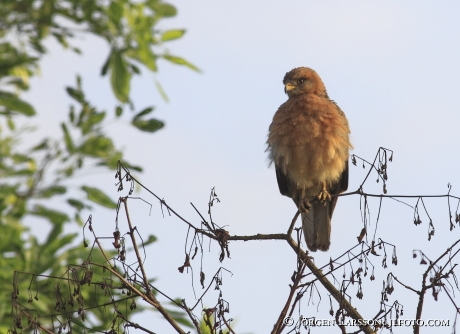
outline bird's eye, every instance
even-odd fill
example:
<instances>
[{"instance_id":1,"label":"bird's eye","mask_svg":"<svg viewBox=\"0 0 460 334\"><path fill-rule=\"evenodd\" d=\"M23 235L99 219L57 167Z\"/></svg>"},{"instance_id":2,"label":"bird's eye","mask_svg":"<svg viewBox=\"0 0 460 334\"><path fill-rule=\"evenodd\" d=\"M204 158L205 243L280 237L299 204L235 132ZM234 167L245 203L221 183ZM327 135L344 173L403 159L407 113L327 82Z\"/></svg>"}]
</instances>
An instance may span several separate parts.
<instances>
[{"instance_id":1,"label":"bird's eye","mask_svg":"<svg viewBox=\"0 0 460 334\"><path fill-rule=\"evenodd\" d=\"M297 82L299 84L301 84L305 82L306 80L302 78L303 79L298 79Z\"/></svg>"}]
</instances>

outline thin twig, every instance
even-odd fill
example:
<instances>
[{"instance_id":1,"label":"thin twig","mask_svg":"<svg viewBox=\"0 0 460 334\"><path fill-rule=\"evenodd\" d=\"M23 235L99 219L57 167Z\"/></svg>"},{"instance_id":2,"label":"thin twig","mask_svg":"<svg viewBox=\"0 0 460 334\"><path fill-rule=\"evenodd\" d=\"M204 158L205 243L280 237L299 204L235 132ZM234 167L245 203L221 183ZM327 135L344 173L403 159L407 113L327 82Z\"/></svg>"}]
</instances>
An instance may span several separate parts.
<instances>
[{"instance_id":1,"label":"thin twig","mask_svg":"<svg viewBox=\"0 0 460 334\"><path fill-rule=\"evenodd\" d=\"M306 263L304 261L301 266L300 270L297 271L296 274L294 281L291 287L289 295L285 304L271 333L273 334L277 334L281 333L286 326L285 321L286 316L293 297L298 287L303 275L303 273L306 267Z\"/></svg>"},{"instance_id":2,"label":"thin twig","mask_svg":"<svg viewBox=\"0 0 460 334\"><path fill-rule=\"evenodd\" d=\"M150 288L150 285L142 261L137 244L134 232L135 230L132 225L128 210L127 201L126 197L121 199L121 201L124 205L127 219L129 227L131 240L135 251L139 266L141 270L144 282L144 287L146 290L147 295L144 295L144 297L152 301L151 305L154 305L163 316L171 325L178 333L185 334L185 333L171 316L162 306L153 294Z\"/></svg>"}]
</instances>

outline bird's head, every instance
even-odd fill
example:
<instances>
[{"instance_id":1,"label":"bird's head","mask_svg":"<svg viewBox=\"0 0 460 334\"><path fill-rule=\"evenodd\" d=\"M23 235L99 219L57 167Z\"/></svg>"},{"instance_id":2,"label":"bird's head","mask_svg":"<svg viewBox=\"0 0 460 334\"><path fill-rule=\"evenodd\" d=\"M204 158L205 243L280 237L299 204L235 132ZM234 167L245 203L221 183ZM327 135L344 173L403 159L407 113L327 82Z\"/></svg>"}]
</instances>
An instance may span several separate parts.
<instances>
[{"instance_id":1,"label":"bird's head","mask_svg":"<svg viewBox=\"0 0 460 334\"><path fill-rule=\"evenodd\" d=\"M285 93L291 98L291 97L303 94L315 94L315 95L327 97L327 93L324 85L321 79L317 73L313 70L309 68L305 67L298 67L286 73L283 81Z\"/></svg>"}]
</instances>

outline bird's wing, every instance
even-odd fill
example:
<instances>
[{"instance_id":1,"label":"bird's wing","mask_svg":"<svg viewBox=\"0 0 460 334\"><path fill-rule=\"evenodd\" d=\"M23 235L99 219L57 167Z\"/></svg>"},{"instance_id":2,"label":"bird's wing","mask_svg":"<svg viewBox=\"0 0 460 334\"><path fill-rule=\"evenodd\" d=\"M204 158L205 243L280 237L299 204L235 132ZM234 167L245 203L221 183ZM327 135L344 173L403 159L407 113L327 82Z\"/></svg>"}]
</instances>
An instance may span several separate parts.
<instances>
[{"instance_id":1,"label":"bird's wing","mask_svg":"<svg viewBox=\"0 0 460 334\"><path fill-rule=\"evenodd\" d=\"M330 194L339 194L347 190L348 188L349 169L348 165L348 161L346 161L344 170L342 172L340 177L338 181L331 185ZM329 212L331 217L337 202L338 198L337 196L334 196L331 201L330 204L330 208Z\"/></svg>"},{"instance_id":2,"label":"bird's wing","mask_svg":"<svg viewBox=\"0 0 460 334\"><path fill-rule=\"evenodd\" d=\"M340 189L339 191L340 193L346 191L348 188L349 174L348 159L345 163L345 167L341 175L340 180Z\"/></svg>"},{"instance_id":3,"label":"bird's wing","mask_svg":"<svg viewBox=\"0 0 460 334\"><path fill-rule=\"evenodd\" d=\"M278 165L275 165L277 181L279 188L281 194L285 196L291 197L290 190L290 186L291 182L287 175L286 175Z\"/></svg>"}]
</instances>

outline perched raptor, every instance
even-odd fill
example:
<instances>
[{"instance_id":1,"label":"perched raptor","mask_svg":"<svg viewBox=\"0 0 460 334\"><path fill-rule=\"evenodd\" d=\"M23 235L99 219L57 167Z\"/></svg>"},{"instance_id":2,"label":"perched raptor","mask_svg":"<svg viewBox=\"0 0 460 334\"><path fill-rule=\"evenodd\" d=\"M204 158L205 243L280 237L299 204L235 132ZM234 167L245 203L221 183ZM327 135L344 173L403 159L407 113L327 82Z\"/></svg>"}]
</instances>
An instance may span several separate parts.
<instances>
[{"instance_id":1,"label":"perched raptor","mask_svg":"<svg viewBox=\"0 0 460 334\"><path fill-rule=\"evenodd\" d=\"M285 74L283 81L288 100L279 107L270 126L267 141L270 161L275 163L276 175L280 193L293 199L301 213L303 230L308 248L312 251L320 250L327 251L330 245L331 217L337 201L337 197L332 195L338 194L346 190L348 186L348 161L349 151L352 147L349 137L350 131L346 116L334 101L329 98L322 80L314 70L304 67L298 67Z\"/></svg>"}]
</instances>

